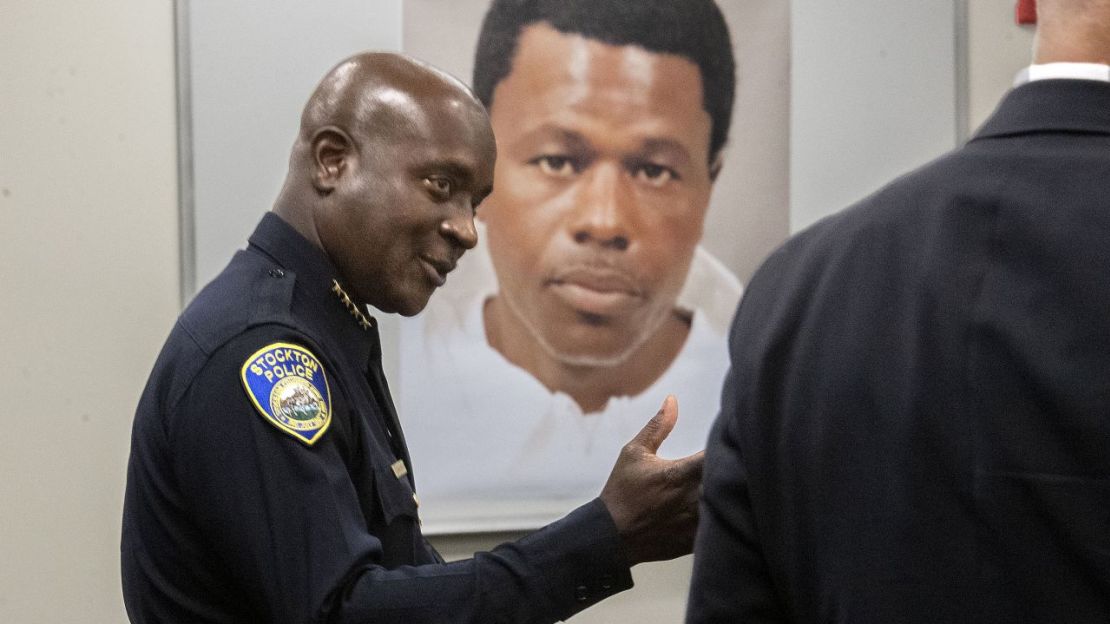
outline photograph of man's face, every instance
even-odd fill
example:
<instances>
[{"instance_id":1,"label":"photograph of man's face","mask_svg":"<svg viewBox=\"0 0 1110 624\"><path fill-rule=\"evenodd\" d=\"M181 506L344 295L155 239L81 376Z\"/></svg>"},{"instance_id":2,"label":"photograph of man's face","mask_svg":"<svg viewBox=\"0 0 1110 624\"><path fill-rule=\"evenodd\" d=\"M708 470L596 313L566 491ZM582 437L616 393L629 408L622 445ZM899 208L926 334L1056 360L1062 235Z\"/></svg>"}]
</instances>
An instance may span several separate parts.
<instances>
[{"instance_id":1,"label":"photograph of man's face","mask_svg":"<svg viewBox=\"0 0 1110 624\"><path fill-rule=\"evenodd\" d=\"M547 358L576 367L611 367L627 363L630 358L675 355L644 343L682 344L689 322L675 305L701 235L711 187L710 134L712 122L702 103L701 73L693 62L677 55L655 53L634 45L612 45L577 34L562 33L544 21L526 26L520 33L510 72L495 88L489 111L498 146L495 190L479 209L500 291L485 307L488 334L519 343L499 345L525 362Z\"/></svg>"},{"instance_id":2,"label":"photograph of man's face","mask_svg":"<svg viewBox=\"0 0 1110 624\"><path fill-rule=\"evenodd\" d=\"M788 13L780 3L696 0L467 0L449 8L433 0L416 0L405 5L405 51L468 78L477 97L486 105L497 145L493 191L476 210L480 239L421 315L402 324L399 379L409 441L426 474L427 516L433 525L444 500L486 514L503 502L516 513L538 499L557 500L552 508L595 496L621 446L652 416L666 393L678 395L681 422L662 450L675 456L700 450L715 415L721 380L727 368L726 331L746 278L762 256L787 235L786 132ZM460 60L465 45L473 46L472 65ZM735 42L736 23L750 40Z\"/></svg>"}]
</instances>

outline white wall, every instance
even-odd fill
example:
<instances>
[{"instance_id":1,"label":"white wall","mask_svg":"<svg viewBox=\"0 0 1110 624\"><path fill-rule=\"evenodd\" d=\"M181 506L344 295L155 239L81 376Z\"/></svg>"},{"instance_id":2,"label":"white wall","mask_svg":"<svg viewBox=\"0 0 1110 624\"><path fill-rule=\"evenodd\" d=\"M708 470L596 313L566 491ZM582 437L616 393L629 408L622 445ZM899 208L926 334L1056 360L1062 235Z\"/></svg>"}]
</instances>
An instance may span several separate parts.
<instances>
[{"instance_id":1,"label":"white wall","mask_svg":"<svg viewBox=\"0 0 1110 624\"><path fill-rule=\"evenodd\" d=\"M0 261L0 393L4 398L6 433L0 441L0 622L25 624L66 622L117 623L125 620L119 588L118 539L130 420L146 375L178 309L178 273L172 8L168 0L104 0L94 3L53 0L0 0ZM1012 0L972 0L969 18L971 127L977 126L1008 86L1014 72L1028 61L1031 31L1012 25ZM633 571L642 590L619 596L577 617L576 622L677 622L685 599L689 559ZM488 545L490 537L441 539L448 555L461 556ZM842 30L830 46L854 36Z\"/></svg>"},{"instance_id":2,"label":"white wall","mask_svg":"<svg viewBox=\"0 0 1110 624\"><path fill-rule=\"evenodd\" d=\"M196 273L191 295L220 272L236 250L241 248L263 214L271 208L285 177L288 159L298 131L301 110L320 78L341 59L362 50L399 50L401 37L401 0L332 0L325 5L297 0L190 0L187 5L191 98L188 103L192 124Z\"/></svg>"},{"instance_id":3,"label":"white wall","mask_svg":"<svg viewBox=\"0 0 1110 624\"><path fill-rule=\"evenodd\" d=\"M954 147L957 139L957 94L956 51L958 4L955 0L931 0L924 2L877 0L794 0L791 4L792 38L790 176L790 226L793 233L869 194L890 179Z\"/></svg>"},{"instance_id":4,"label":"white wall","mask_svg":"<svg viewBox=\"0 0 1110 624\"><path fill-rule=\"evenodd\" d=\"M1034 31L1033 26L1019 26L1014 22L1014 0L970 0L968 4L969 52L969 91L968 95L969 125L972 131L981 125L993 110L1001 98L1011 87L1016 73L1031 62Z\"/></svg>"},{"instance_id":5,"label":"white wall","mask_svg":"<svg viewBox=\"0 0 1110 624\"><path fill-rule=\"evenodd\" d=\"M96 2L2 0L0 4L0 234L0 394L3 398L0 477L0 622L16 624L74 622L104 623L124 621L118 568L122 496L131 420L145 377L178 309L178 272L172 7L169 2L150 0L103 0Z\"/></svg>"},{"instance_id":6,"label":"white wall","mask_svg":"<svg viewBox=\"0 0 1110 624\"><path fill-rule=\"evenodd\" d=\"M1034 28L1014 24L1014 0L940 0L913 3L884 0L792 0L791 9L792 41L790 151L790 229L794 233L864 197L894 178L955 147L964 128L975 132L1011 85L1014 75L1030 61ZM959 57L962 46L967 59Z\"/></svg>"}]
</instances>

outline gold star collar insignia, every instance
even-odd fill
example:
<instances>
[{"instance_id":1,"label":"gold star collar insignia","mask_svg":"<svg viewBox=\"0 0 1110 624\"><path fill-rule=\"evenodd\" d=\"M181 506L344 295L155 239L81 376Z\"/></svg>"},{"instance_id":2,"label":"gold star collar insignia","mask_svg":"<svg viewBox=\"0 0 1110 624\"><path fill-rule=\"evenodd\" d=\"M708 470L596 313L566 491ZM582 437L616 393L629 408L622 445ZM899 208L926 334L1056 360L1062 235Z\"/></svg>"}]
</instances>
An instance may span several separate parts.
<instances>
[{"instance_id":1,"label":"gold star collar insignia","mask_svg":"<svg viewBox=\"0 0 1110 624\"><path fill-rule=\"evenodd\" d=\"M337 280L333 279L331 291L337 295L342 303L356 320L363 330L367 330L374 326L374 319L367 316L349 296L340 285Z\"/></svg>"}]
</instances>

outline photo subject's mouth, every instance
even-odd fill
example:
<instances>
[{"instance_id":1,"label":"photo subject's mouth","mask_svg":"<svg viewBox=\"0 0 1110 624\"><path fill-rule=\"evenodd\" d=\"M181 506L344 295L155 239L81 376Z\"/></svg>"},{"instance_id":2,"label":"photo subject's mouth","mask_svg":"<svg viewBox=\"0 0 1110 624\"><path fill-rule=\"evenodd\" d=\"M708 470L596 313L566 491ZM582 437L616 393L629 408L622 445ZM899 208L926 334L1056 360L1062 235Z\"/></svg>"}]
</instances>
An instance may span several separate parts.
<instances>
[{"instance_id":1,"label":"photo subject's mouth","mask_svg":"<svg viewBox=\"0 0 1110 624\"><path fill-rule=\"evenodd\" d=\"M560 271L546 284L558 299L576 311L582 313L601 316L612 316L630 312L640 305L643 299L643 293L636 285L635 280L625 272L607 267L580 266Z\"/></svg>"}]
</instances>

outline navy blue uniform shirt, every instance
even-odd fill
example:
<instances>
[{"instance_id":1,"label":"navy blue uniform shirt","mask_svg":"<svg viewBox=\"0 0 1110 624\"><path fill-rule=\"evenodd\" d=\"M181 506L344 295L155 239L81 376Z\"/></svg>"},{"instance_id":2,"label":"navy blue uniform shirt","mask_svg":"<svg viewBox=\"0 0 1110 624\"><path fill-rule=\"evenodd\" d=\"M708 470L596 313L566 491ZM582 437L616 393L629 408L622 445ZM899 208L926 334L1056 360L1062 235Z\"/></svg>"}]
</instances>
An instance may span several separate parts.
<instances>
[{"instance_id":1,"label":"navy blue uniform shirt","mask_svg":"<svg viewBox=\"0 0 1110 624\"><path fill-rule=\"evenodd\" d=\"M446 564L421 535L411 466L380 364L380 345L375 327L360 324L332 289L336 272L326 256L272 212L263 218L249 243L181 315L156 362L135 416L126 492L121 553L125 604L132 622L549 622L563 619L605 597L632 586L628 567L619 551L616 530L603 504L597 499L534 534L466 561ZM289 371L315 368L314 387L294 379L312 415L328 414L326 429L294 415L285 429L264 395L250 391L251 363L268 348L281 359L296 360Z\"/></svg>"}]
</instances>

